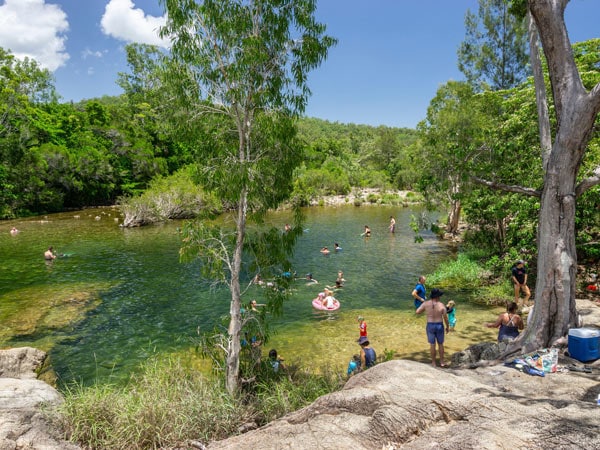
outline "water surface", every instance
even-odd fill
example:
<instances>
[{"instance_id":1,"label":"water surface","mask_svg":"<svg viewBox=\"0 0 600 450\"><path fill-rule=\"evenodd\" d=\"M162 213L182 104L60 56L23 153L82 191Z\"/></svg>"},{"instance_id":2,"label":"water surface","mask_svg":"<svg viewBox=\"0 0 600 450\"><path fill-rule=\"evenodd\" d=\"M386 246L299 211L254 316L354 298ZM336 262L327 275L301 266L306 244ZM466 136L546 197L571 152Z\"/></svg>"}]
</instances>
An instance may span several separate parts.
<instances>
[{"instance_id":1,"label":"water surface","mask_svg":"<svg viewBox=\"0 0 600 450\"><path fill-rule=\"evenodd\" d=\"M61 380L103 381L122 378L153 353L185 351L198 332L212 329L229 310L229 291L216 289L200 278L198 262L183 264L179 262L180 222L125 230L118 226L120 215L117 209L103 208L0 223L0 347L33 346L49 352L53 368ZM417 244L409 227L411 215L422 213L418 208L372 206L307 209L306 231L299 240L293 262L299 276L311 272L320 284L314 285L298 279L294 285L294 294L284 307L284 316L275 320L274 335L262 353L274 348L288 360L299 360L316 368L329 364L342 370L353 353L358 352L358 315L365 316L372 346L380 353L427 362L429 353L424 330L425 318L415 315L410 294L419 275L431 273L440 262L454 257L456 249L450 243L439 241L432 233L426 233L424 242ZM454 299L457 303L457 331L448 336L446 346L449 353L460 350L474 342L494 339L495 331L483 328L482 323L495 318L497 310L471 304L462 292L448 292L442 300ZM335 295L343 305L336 313L320 312L312 308L311 301L326 284L334 285L338 270L344 271L345 287ZM286 211L271 213L269 222L281 228L292 218ZM43 261L43 253L50 244L64 256L50 262ZM338 241L343 250L325 256L318 251L324 246L332 247ZM389 215L396 216L397 226L395 235L388 232ZM261 289L250 290L244 302L255 296L260 303ZM373 230L370 238L360 237L365 224ZM14 225L21 231L13 237L8 231Z\"/></svg>"}]
</instances>

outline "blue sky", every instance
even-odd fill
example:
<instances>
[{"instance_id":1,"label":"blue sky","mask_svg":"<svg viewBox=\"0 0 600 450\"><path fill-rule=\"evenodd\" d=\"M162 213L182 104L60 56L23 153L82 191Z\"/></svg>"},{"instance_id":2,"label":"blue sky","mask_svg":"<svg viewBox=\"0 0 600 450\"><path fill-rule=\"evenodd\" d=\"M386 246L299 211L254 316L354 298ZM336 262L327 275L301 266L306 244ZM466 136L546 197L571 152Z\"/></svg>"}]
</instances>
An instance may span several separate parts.
<instances>
[{"instance_id":1,"label":"blue sky","mask_svg":"<svg viewBox=\"0 0 600 450\"><path fill-rule=\"evenodd\" d=\"M328 25L328 33L339 40L338 45L331 49L328 59L309 76L309 85L313 93L305 115L338 122L414 128L425 116L427 107L440 85L449 80L464 79L457 68L456 51L464 36L464 16L467 9L477 12L478 0L319 0L317 18ZM161 45L156 31L164 19L158 0L0 0L0 46L20 57L29 56L54 73L57 90L64 100L78 100L106 95L117 95L122 92L116 84L117 73L127 70L124 47L128 42L138 42ZM565 16L572 43L600 36L600 0L572 0L567 7Z\"/></svg>"}]
</instances>

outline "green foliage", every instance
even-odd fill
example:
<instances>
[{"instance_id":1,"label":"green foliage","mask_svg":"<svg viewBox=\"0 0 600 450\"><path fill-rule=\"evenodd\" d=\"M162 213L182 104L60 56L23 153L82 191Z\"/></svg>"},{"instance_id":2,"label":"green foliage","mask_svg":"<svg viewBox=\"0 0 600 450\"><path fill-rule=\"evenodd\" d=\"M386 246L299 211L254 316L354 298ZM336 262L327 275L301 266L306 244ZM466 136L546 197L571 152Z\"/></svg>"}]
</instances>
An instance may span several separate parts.
<instances>
[{"instance_id":1,"label":"green foliage","mask_svg":"<svg viewBox=\"0 0 600 450\"><path fill-rule=\"evenodd\" d=\"M200 439L205 440L225 437L234 433L237 426L250 416L250 411L228 396L216 380L209 381L200 373L184 365L180 360L168 357L151 359L144 364L139 375L134 375L126 386L106 385L99 384L89 387L73 386L66 391L65 402L61 409L65 427L72 440L90 448L116 449L123 448L139 449L169 447L182 443L189 439Z\"/></svg>"},{"instance_id":2,"label":"green foliage","mask_svg":"<svg viewBox=\"0 0 600 450\"><path fill-rule=\"evenodd\" d=\"M139 226L174 219L187 219L194 218L202 214L206 215L222 210L222 205L219 200L208 194L194 182L194 166L188 166L169 176L156 178L152 180L147 190L142 194L138 196L120 198L119 203L125 217L123 222L125 226Z\"/></svg>"},{"instance_id":3,"label":"green foliage","mask_svg":"<svg viewBox=\"0 0 600 450\"><path fill-rule=\"evenodd\" d=\"M423 224L421 220L421 218L416 218L418 217L413 214L411 216L411 220L409 225L411 229L414 233L415 234L414 241L417 243L422 243L425 239L421 236L420 232L423 228Z\"/></svg>"},{"instance_id":4,"label":"green foliage","mask_svg":"<svg viewBox=\"0 0 600 450\"><path fill-rule=\"evenodd\" d=\"M443 288L457 290L463 289L468 290L472 290L480 286L481 280L486 274L485 270L475 261L471 259L465 254L460 253L456 260L443 262L440 264L434 273L428 276L428 284Z\"/></svg>"},{"instance_id":5,"label":"green foliage","mask_svg":"<svg viewBox=\"0 0 600 450\"><path fill-rule=\"evenodd\" d=\"M493 90L506 89L514 87L521 83L528 74L527 31L526 21L523 14L514 14L510 8L511 2L504 0L479 0L479 6L477 16L468 10L465 19L466 36L458 51L459 68L466 77L469 83L478 90L483 86L489 85Z\"/></svg>"},{"instance_id":6,"label":"green foliage","mask_svg":"<svg viewBox=\"0 0 600 450\"><path fill-rule=\"evenodd\" d=\"M259 426L309 404L322 395L335 391L341 387L341 377L328 369L321 370L321 374L314 374L294 364L288 365L286 370L275 374L268 363L263 362L256 374L256 382L246 384L241 396L231 397L219 379L204 375L181 358L173 357L155 357L143 364L139 372L124 386L95 384L89 387L78 385L69 386L65 392L65 402L61 405L58 418L71 440L86 448L119 449L176 448L184 446L191 440L205 442L223 439L236 434L240 426L249 422L256 422Z\"/></svg>"},{"instance_id":7,"label":"green foliage","mask_svg":"<svg viewBox=\"0 0 600 450\"><path fill-rule=\"evenodd\" d=\"M312 373L306 368L297 363L285 364L285 369L274 373L269 362L265 361L260 366L261 370L257 376L258 382L248 389L250 393L255 399L259 422L261 425L267 423L299 409L313 402L319 397L340 389L343 383L342 377L329 367L321 368L318 375Z\"/></svg>"}]
</instances>

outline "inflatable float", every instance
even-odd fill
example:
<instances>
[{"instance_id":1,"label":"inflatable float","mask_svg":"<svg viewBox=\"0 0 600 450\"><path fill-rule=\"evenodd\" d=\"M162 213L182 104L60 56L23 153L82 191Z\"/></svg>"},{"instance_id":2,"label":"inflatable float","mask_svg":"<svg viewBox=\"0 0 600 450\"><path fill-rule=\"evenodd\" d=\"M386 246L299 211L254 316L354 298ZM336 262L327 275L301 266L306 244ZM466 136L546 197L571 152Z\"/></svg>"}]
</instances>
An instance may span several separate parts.
<instances>
[{"instance_id":1,"label":"inflatable float","mask_svg":"<svg viewBox=\"0 0 600 450\"><path fill-rule=\"evenodd\" d=\"M320 297L318 297L312 300L312 304L315 309L327 311L332 311L336 310L340 308L340 302L336 299L334 299L334 302L333 307L329 308L325 307L322 303L322 301Z\"/></svg>"}]
</instances>

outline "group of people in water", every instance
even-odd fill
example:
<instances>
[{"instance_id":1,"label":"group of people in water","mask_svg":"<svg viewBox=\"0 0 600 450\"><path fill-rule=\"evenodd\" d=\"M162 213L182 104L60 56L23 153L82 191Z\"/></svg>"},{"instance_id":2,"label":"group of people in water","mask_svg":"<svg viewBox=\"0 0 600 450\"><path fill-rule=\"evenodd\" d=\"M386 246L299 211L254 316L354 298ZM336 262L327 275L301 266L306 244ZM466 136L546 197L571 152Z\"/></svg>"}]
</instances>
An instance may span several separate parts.
<instances>
[{"instance_id":1,"label":"group of people in water","mask_svg":"<svg viewBox=\"0 0 600 450\"><path fill-rule=\"evenodd\" d=\"M426 324L425 328L427 340L429 344L431 363L433 367L449 367L445 357L444 343L446 334L454 332L457 325L456 302L450 298L447 302L441 302L445 292L439 289L432 289L431 294L427 298L426 277L421 275L412 291L413 303L416 315L426 315ZM514 287L515 301L508 303L506 312L500 313L494 322L483 323L485 327L498 329L498 342L517 338L524 327L524 321L518 313L519 306L528 306L531 293L527 285L527 271L524 260L518 260L511 270L511 277ZM357 342L360 348L359 353L354 354L347 366L347 375L349 376L373 366L376 361L376 352L370 345L367 333L367 325L363 316L357 318L359 325L359 336ZM317 299L324 309L333 309L335 300L333 289L338 289L342 287L344 282L343 272L339 270L335 287L327 286L317 295ZM308 273L305 277L307 284L318 284L312 273ZM396 228L396 223L394 217L390 216L389 232L394 233ZM372 233L369 226L365 225L362 237L370 237ZM320 251L325 255L330 255L329 247L322 247ZM334 247L336 251L340 251L341 247L335 242ZM521 293L525 294L524 299L520 298Z\"/></svg>"},{"instance_id":2,"label":"group of people in water","mask_svg":"<svg viewBox=\"0 0 600 450\"><path fill-rule=\"evenodd\" d=\"M436 357L439 352L440 367L447 367L444 357L444 347L445 333L454 331L456 324L456 303L451 299L445 304L439 300L445 292L438 289L433 289L429 300L426 299L425 276L420 276L412 292L413 302L417 314L425 313L427 317L426 332L428 342L430 346L431 364L436 367ZM485 327L498 329L498 342L515 339L524 328L524 321L518 313L519 306L529 306L530 291L527 285L527 271L524 260L518 260L512 268L511 273L514 286L515 300L507 305L507 311L499 314L495 322L484 323ZM525 293L525 298L520 302L520 292Z\"/></svg>"}]
</instances>

